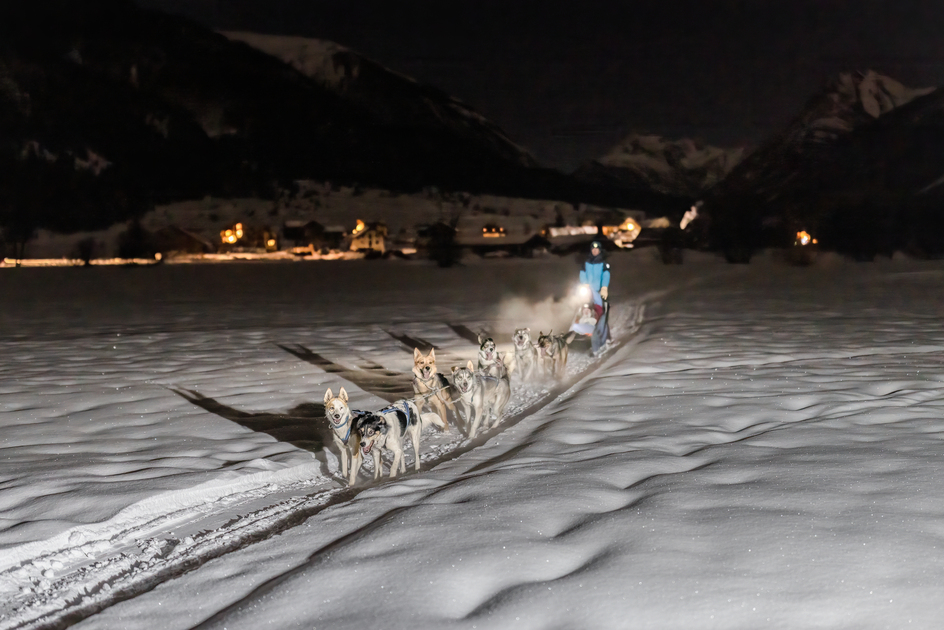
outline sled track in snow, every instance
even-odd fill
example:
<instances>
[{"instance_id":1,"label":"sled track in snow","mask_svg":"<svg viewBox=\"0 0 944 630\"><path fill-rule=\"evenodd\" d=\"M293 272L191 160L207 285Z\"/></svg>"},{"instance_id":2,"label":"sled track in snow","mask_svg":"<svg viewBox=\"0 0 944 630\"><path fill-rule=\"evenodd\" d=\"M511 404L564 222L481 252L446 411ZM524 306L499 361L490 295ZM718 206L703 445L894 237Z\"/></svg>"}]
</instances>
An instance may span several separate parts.
<instances>
[{"instance_id":1,"label":"sled track in snow","mask_svg":"<svg viewBox=\"0 0 944 630\"><path fill-rule=\"evenodd\" d=\"M393 480L387 480L350 487L312 489L310 481L300 481L230 494L199 508L190 507L168 512L112 536L104 541L75 541L74 545L36 558L0 573L0 594L5 595L3 585L30 583L0 604L0 630L51 630L69 627L112 606L134 598L226 554L267 539L299 525L326 508L352 500L364 490ZM471 440L462 437L424 454L423 469L429 469L479 447L503 431L550 404L571 387L597 370L610 353L600 358L571 354L567 380L544 389L525 388L514 396L500 424ZM643 320L645 304L626 305L624 316L613 323L621 333L613 348L624 345L638 333ZM219 522L234 513L239 515Z\"/></svg>"}]
</instances>

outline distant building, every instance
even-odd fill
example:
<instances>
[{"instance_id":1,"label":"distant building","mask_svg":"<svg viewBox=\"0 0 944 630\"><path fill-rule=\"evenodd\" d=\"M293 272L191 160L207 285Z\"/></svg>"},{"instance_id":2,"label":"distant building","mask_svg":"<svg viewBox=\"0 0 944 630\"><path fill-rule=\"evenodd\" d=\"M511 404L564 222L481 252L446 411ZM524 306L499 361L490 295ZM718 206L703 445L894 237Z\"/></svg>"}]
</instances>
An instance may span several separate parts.
<instances>
[{"instance_id":1,"label":"distant building","mask_svg":"<svg viewBox=\"0 0 944 630\"><path fill-rule=\"evenodd\" d=\"M305 221L301 220L288 220L283 223L282 233L283 239L288 243L292 244L295 248L306 247L313 251L339 249L344 238L344 227L330 226L326 227L314 220Z\"/></svg>"},{"instance_id":2,"label":"distant building","mask_svg":"<svg viewBox=\"0 0 944 630\"><path fill-rule=\"evenodd\" d=\"M358 219L357 224L350 237L350 251L375 252L382 254L386 252L386 240L388 233L388 229L385 223L381 222L375 222L367 224Z\"/></svg>"},{"instance_id":3,"label":"distant building","mask_svg":"<svg viewBox=\"0 0 944 630\"><path fill-rule=\"evenodd\" d=\"M223 252L273 252L278 250L278 235L266 226L259 227L255 226L246 226L240 222L220 232L221 243L219 250Z\"/></svg>"},{"instance_id":4,"label":"distant building","mask_svg":"<svg viewBox=\"0 0 944 630\"><path fill-rule=\"evenodd\" d=\"M455 230L455 246L466 247L479 254L488 254L494 252L506 252L516 255L530 255L535 249L547 246L547 241L542 233L543 229L538 220L530 216L506 216L487 213L462 216L457 223Z\"/></svg>"}]
</instances>

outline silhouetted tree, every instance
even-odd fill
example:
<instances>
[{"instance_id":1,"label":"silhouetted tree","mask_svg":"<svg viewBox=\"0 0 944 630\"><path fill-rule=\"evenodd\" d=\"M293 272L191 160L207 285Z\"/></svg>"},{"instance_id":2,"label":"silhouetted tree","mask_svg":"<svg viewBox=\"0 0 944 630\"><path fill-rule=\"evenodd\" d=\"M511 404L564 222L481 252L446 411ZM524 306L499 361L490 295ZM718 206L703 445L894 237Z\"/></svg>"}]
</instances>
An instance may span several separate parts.
<instances>
[{"instance_id":1,"label":"silhouetted tree","mask_svg":"<svg viewBox=\"0 0 944 630\"><path fill-rule=\"evenodd\" d=\"M157 250L157 246L154 238L152 234L143 228L139 220L135 219L130 222L127 230L119 235L118 240L118 255L122 258L152 258Z\"/></svg>"},{"instance_id":2,"label":"silhouetted tree","mask_svg":"<svg viewBox=\"0 0 944 630\"><path fill-rule=\"evenodd\" d=\"M438 266L443 267L451 267L459 260L459 248L455 242L456 232L456 228L446 223L440 222L428 227L429 241L429 255L431 259L437 262Z\"/></svg>"}]
</instances>

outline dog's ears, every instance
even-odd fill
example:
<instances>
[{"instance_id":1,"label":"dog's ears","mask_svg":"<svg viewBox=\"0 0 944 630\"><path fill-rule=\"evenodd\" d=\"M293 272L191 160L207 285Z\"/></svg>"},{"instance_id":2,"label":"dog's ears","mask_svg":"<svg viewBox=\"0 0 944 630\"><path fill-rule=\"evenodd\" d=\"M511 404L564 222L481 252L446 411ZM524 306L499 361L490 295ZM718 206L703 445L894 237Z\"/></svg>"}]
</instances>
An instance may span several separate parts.
<instances>
[{"instance_id":1,"label":"dog's ears","mask_svg":"<svg viewBox=\"0 0 944 630\"><path fill-rule=\"evenodd\" d=\"M339 398L346 403L348 402L348 395L343 386L341 388L338 395Z\"/></svg>"},{"instance_id":2,"label":"dog's ears","mask_svg":"<svg viewBox=\"0 0 944 630\"><path fill-rule=\"evenodd\" d=\"M474 371L474 365L472 361L470 359L467 364L467 367L470 371Z\"/></svg>"},{"instance_id":3,"label":"dog's ears","mask_svg":"<svg viewBox=\"0 0 944 630\"><path fill-rule=\"evenodd\" d=\"M419 350L418 348L414 348L414 352L413 357L414 355L414 361L419 360L417 359L422 358L422 354Z\"/></svg>"},{"instance_id":4,"label":"dog's ears","mask_svg":"<svg viewBox=\"0 0 944 630\"><path fill-rule=\"evenodd\" d=\"M329 401L333 398L333 394L331 389L329 387L326 392L324 396L324 404L327 405Z\"/></svg>"},{"instance_id":5,"label":"dog's ears","mask_svg":"<svg viewBox=\"0 0 944 630\"><path fill-rule=\"evenodd\" d=\"M528 327L524 329L529 333L530 333L530 328Z\"/></svg>"},{"instance_id":6,"label":"dog's ears","mask_svg":"<svg viewBox=\"0 0 944 630\"><path fill-rule=\"evenodd\" d=\"M547 336L551 336L553 332L553 329L552 329L548 332Z\"/></svg>"},{"instance_id":7,"label":"dog's ears","mask_svg":"<svg viewBox=\"0 0 944 630\"><path fill-rule=\"evenodd\" d=\"M453 366L452 369L452 373L454 374L461 368L457 366Z\"/></svg>"},{"instance_id":8,"label":"dog's ears","mask_svg":"<svg viewBox=\"0 0 944 630\"><path fill-rule=\"evenodd\" d=\"M430 354L426 355L434 361L435 361L435 348L431 348L429 353Z\"/></svg>"},{"instance_id":9,"label":"dog's ears","mask_svg":"<svg viewBox=\"0 0 944 630\"><path fill-rule=\"evenodd\" d=\"M486 338L484 332L480 332L477 337L479 345L481 346L481 345L484 341Z\"/></svg>"}]
</instances>

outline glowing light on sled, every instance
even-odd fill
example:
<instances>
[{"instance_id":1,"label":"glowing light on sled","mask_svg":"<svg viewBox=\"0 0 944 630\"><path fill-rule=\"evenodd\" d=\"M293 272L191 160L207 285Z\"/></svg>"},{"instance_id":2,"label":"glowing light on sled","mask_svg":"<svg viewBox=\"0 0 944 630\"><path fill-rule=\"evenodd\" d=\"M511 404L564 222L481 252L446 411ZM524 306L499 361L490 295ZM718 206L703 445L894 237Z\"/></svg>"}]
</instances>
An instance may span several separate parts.
<instances>
[{"instance_id":1,"label":"glowing light on sled","mask_svg":"<svg viewBox=\"0 0 944 630\"><path fill-rule=\"evenodd\" d=\"M817 239L812 238L810 234L805 231L799 231L796 236L796 244L803 246L810 244L816 244L818 243Z\"/></svg>"}]
</instances>

